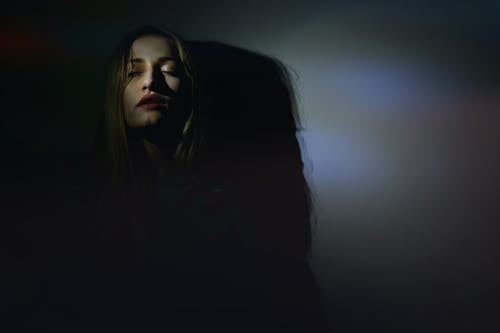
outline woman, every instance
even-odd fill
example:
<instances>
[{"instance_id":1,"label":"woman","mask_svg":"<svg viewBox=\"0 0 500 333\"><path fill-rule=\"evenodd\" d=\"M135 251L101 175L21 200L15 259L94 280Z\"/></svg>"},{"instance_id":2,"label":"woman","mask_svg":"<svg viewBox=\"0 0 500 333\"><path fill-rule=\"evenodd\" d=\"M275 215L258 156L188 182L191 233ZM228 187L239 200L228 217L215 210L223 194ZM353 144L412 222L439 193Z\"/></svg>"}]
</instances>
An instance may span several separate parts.
<instances>
[{"instance_id":1,"label":"woman","mask_svg":"<svg viewBox=\"0 0 500 333\"><path fill-rule=\"evenodd\" d=\"M286 70L274 59L217 43L191 42L188 49L175 34L151 27L145 27L133 33L120 44L113 58L108 85L103 144L110 190L102 201L100 218L96 228L102 244L96 251L97 276L99 312L109 319L107 308L117 308L115 322L136 317L136 323L173 328L182 331L214 329L221 331L321 331L326 327L315 282L306 262L310 244L310 206L307 185L303 177L300 151L295 135L297 129L294 102Z\"/></svg>"},{"instance_id":2,"label":"woman","mask_svg":"<svg viewBox=\"0 0 500 333\"><path fill-rule=\"evenodd\" d=\"M180 39L175 34L150 27L144 27L129 35L116 49L111 66L108 84L105 118L105 134L106 156L109 168L108 172L114 182L127 182L154 175L164 175L167 168L172 168L177 163L183 164L188 162L195 147L195 135L192 130L196 117L193 108L193 80L187 53Z\"/></svg>"}]
</instances>

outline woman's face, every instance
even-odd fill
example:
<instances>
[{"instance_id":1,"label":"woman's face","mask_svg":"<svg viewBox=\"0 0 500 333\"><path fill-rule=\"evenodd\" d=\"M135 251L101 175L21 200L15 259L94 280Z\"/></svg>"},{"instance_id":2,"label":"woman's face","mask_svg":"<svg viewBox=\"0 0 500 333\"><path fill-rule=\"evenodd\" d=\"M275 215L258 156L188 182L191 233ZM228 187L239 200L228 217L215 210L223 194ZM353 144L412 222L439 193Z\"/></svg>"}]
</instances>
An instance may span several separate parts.
<instances>
[{"instance_id":1,"label":"woman's face","mask_svg":"<svg viewBox=\"0 0 500 333\"><path fill-rule=\"evenodd\" d=\"M132 128L141 128L156 124L169 113L173 111L182 78L182 66L175 46L172 40L160 35L146 35L138 38L132 43L130 60L127 66L127 83L124 92L124 116L127 125Z\"/></svg>"}]
</instances>

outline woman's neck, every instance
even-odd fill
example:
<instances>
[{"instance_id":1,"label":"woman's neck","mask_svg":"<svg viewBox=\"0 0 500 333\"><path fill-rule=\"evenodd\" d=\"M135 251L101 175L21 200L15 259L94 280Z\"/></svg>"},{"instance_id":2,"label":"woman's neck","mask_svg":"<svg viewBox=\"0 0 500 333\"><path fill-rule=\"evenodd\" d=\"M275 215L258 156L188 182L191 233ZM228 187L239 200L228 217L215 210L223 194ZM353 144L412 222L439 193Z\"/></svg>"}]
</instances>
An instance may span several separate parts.
<instances>
[{"instance_id":1,"label":"woman's neck","mask_svg":"<svg viewBox=\"0 0 500 333\"><path fill-rule=\"evenodd\" d=\"M145 129L129 129L128 133L131 151L133 160L138 172L147 178L151 176L163 176L174 173L176 168L175 155L180 142L180 136L176 135L167 136L163 133L170 133L173 131L162 131L161 128Z\"/></svg>"},{"instance_id":2,"label":"woman's neck","mask_svg":"<svg viewBox=\"0 0 500 333\"><path fill-rule=\"evenodd\" d=\"M142 139L144 149L149 160L153 168L159 176L164 176L168 174L168 172L172 170L175 164L174 162L175 160L173 155L170 151L168 156L161 150L159 146L153 143L146 139Z\"/></svg>"}]
</instances>

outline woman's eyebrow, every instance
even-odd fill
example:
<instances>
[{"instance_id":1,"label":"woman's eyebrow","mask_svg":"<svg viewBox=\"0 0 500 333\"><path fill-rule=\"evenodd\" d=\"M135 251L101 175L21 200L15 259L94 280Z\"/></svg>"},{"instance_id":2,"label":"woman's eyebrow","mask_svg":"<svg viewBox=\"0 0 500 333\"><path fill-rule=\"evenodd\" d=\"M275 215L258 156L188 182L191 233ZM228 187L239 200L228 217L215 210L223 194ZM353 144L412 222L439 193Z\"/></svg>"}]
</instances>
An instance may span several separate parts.
<instances>
[{"instance_id":1,"label":"woman's eyebrow","mask_svg":"<svg viewBox=\"0 0 500 333\"><path fill-rule=\"evenodd\" d=\"M174 61L178 59L169 56L166 56L158 58L158 62Z\"/></svg>"}]
</instances>

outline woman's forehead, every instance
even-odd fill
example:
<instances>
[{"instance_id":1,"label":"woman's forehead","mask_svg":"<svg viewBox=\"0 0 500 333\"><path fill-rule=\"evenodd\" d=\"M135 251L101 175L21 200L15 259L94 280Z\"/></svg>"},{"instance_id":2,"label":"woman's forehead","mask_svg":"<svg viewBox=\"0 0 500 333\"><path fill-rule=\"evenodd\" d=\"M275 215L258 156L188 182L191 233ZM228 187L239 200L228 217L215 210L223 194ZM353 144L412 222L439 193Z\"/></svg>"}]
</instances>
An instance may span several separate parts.
<instances>
[{"instance_id":1,"label":"woman's forehead","mask_svg":"<svg viewBox=\"0 0 500 333\"><path fill-rule=\"evenodd\" d=\"M160 58L164 59L167 58L176 59L178 58L178 54L176 46L172 38L160 35L144 35L134 40L131 47L129 57L131 59L141 59L145 61L154 61Z\"/></svg>"}]
</instances>

